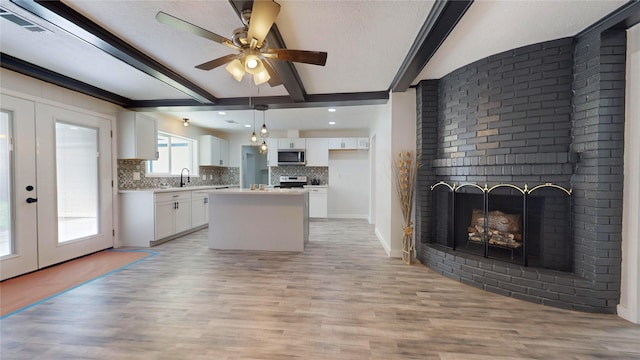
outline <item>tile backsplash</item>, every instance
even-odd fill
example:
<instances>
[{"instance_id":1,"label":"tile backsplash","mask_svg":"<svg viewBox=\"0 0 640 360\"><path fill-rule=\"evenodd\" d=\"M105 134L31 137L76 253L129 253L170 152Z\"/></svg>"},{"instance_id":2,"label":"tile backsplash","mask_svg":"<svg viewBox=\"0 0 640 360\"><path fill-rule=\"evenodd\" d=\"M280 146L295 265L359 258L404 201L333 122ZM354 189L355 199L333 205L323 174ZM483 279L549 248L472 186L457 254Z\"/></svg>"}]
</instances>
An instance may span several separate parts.
<instances>
[{"instance_id":1,"label":"tile backsplash","mask_svg":"<svg viewBox=\"0 0 640 360\"><path fill-rule=\"evenodd\" d=\"M117 160L118 182L118 186L120 190L124 190L154 188L158 187L160 183L166 183L173 187L178 187L180 183L180 177L146 177L146 160ZM191 176L190 186L211 185L239 185L239 167L219 167L201 166L199 169L199 176ZM134 180L133 177L134 172L140 172L140 180ZM206 180L202 179L206 176Z\"/></svg>"},{"instance_id":2,"label":"tile backsplash","mask_svg":"<svg viewBox=\"0 0 640 360\"><path fill-rule=\"evenodd\" d=\"M297 166L279 166L277 167L271 167L271 173L270 177L272 185L280 185L279 177L284 175L293 176L308 176L308 183L311 184L311 179L317 179L320 181L320 185L328 185L329 173L329 167Z\"/></svg>"}]
</instances>

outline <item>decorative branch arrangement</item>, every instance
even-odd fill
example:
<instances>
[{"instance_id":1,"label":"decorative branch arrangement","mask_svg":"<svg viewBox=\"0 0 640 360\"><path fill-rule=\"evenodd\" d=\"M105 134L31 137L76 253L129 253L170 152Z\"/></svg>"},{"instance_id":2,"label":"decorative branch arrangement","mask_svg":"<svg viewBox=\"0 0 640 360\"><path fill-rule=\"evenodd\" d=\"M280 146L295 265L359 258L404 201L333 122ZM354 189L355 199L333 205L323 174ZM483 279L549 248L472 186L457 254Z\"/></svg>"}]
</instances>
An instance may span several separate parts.
<instances>
[{"instance_id":1,"label":"decorative branch arrangement","mask_svg":"<svg viewBox=\"0 0 640 360\"><path fill-rule=\"evenodd\" d=\"M394 163L395 186L399 198L404 222L403 235L403 253L402 257L404 262L408 264L412 264L414 259L413 226L412 220L412 215L414 192L417 174L418 169L421 165L412 151L404 151L399 153Z\"/></svg>"}]
</instances>

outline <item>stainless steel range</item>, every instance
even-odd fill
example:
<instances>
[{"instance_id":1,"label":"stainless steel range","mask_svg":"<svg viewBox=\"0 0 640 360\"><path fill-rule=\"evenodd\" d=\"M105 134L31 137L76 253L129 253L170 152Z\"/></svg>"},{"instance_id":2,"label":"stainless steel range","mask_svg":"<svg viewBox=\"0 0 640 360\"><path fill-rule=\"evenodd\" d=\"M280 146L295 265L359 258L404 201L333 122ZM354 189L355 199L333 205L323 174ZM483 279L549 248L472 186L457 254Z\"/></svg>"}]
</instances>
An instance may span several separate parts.
<instances>
[{"instance_id":1,"label":"stainless steel range","mask_svg":"<svg viewBox=\"0 0 640 360\"><path fill-rule=\"evenodd\" d=\"M280 188L301 188L305 185L307 185L307 180L308 182L307 176L280 176Z\"/></svg>"}]
</instances>

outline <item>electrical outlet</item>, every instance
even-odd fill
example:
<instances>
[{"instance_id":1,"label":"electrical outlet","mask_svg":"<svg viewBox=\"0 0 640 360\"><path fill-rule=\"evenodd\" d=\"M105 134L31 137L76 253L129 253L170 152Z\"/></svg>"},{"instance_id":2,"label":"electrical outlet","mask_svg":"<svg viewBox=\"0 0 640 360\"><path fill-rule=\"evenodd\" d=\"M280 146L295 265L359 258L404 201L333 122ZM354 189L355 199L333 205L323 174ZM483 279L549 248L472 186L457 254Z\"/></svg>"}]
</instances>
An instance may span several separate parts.
<instances>
[{"instance_id":1,"label":"electrical outlet","mask_svg":"<svg viewBox=\"0 0 640 360\"><path fill-rule=\"evenodd\" d=\"M133 172L133 180L140 180L141 178L140 172Z\"/></svg>"}]
</instances>

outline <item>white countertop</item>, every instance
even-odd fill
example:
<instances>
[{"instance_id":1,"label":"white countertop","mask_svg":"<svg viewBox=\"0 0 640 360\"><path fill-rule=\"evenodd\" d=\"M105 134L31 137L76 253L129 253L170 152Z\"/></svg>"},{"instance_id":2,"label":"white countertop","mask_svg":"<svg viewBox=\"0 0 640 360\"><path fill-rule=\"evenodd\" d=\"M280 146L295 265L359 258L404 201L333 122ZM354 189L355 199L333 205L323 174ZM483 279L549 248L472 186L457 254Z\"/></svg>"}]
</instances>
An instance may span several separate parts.
<instances>
[{"instance_id":1,"label":"white countertop","mask_svg":"<svg viewBox=\"0 0 640 360\"><path fill-rule=\"evenodd\" d=\"M156 193L173 192L180 191L196 191L209 190L222 189L232 187L236 187L239 185L204 185L200 186L192 186L180 187L158 188L129 189L121 190L117 191L120 193L126 193L137 192L148 191Z\"/></svg>"},{"instance_id":2,"label":"white countertop","mask_svg":"<svg viewBox=\"0 0 640 360\"><path fill-rule=\"evenodd\" d=\"M230 195L234 194L253 195L301 195L307 193L308 191L302 188L266 188L263 190L254 190L243 188L229 188L225 189L215 189L207 191L206 190L200 191L212 194L221 194Z\"/></svg>"},{"instance_id":3,"label":"white countertop","mask_svg":"<svg viewBox=\"0 0 640 360\"><path fill-rule=\"evenodd\" d=\"M328 185L304 185L304 188L328 188Z\"/></svg>"}]
</instances>

